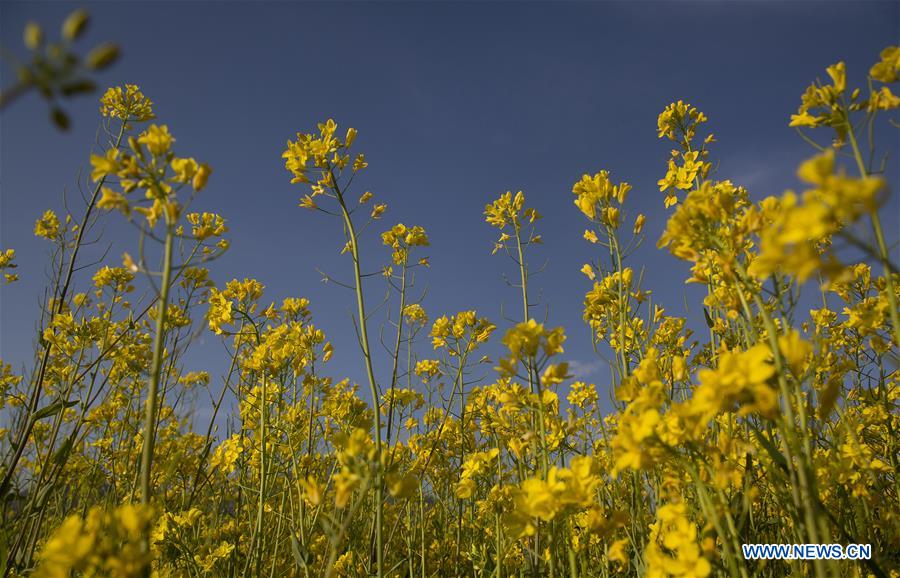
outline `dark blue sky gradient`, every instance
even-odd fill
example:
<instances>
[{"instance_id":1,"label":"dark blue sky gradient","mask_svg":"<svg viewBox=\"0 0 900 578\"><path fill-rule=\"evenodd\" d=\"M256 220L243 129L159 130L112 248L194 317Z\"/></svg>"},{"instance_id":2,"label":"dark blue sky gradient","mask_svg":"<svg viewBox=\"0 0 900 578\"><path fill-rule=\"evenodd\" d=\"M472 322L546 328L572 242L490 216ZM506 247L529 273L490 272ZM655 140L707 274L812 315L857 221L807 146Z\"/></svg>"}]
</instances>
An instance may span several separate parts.
<instances>
[{"instance_id":1,"label":"dark blue sky gradient","mask_svg":"<svg viewBox=\"0 0 900 578\"><path fill-rule=\"evenodd\" d=\"M518 314L517 292L505 284L501 272L514 273L514 263L489 253L497 232L482 221L483 206L504 191L522 189L545 218L540 225L546 244L531 255L534 267L549 261L543 274L534 278L535 315L567 328L566 355L582 378L595 381L605 393L609 371L591 349L589 334L581 319L583 294L591 285L578 269L596 253L581 237L586 224L572 203L571 185L584 173L604 169L635 186L628 201L632 217L645 212L648 239L631 264L646 266L645 285L672 314L684 314L687 297L693 326L702 323L701 288L683 285L687 266L654 247L668 215L655 182L664 174L670 143L656 139L656 116L671 100L684 99L705 112L718 139L712 158L719 163L718 176L748 187L756 199L796 187L795 168L812 151L787 124L805 87L835 61L846 60L851 84L860 85L880 50L900 37L898 2L486 3L120 3L86 4L94 18L84 46L111 39L123 47L122 60L99 78L101 86L135 82L154 100L156 113L177 138L176 153L211 163L215 172L196 206L227 217L233 248L210 268L216 282L249 275L267 286L267 298L310 297L316 321L334 342L337 351L328 373L365 383L349 315L354 303L352 293L321 283L316 267L349 281L350 259L337 254L343 243L340 222L296 207L304 188L291 184L280 157L287 139L329 117L360 130L356 148L371 162L359 185L390 205L384 220L370 231L362 253L366 270L376 271L390 258L376 234L398 221L425 226L430 236L432 269L418 279L429 290L424 305L431 318L471 307L497 321L499 337L509 325L500 310ZM0 289L0 357L19 368L29 360L45 267L46 244L30 233L35 219L48 206L61 212L63 191L74 192L78 173L86 169L99 118L95 96L67 103L75 127L63 136L49 126L46 103L32 94L0 116L0 245L17 249L21 282ZM74 4L2 2L2 43L19 51L22 26L31 18L54 31ZM225 368L225 354L215 337L206 332L187 369L207 369L217 378ZM107 264L118 265L123 251L136 251L136 235L115 213L107 218L111 249ZM895 158L899 149L895 131L882 130L880 146ZM378 304L387 288L378 276L369 282L369 303ZM897 200L887 210L889 237L897 239ZM899 170L894 162L887 177L896 185ZM376 337L384 314L372 319ZM388 373L386 361L376 368L383 379ZM6 66L1 84L13 80ZM421 356L433 355L424 343Z\"/></svg>"}]
</instances>

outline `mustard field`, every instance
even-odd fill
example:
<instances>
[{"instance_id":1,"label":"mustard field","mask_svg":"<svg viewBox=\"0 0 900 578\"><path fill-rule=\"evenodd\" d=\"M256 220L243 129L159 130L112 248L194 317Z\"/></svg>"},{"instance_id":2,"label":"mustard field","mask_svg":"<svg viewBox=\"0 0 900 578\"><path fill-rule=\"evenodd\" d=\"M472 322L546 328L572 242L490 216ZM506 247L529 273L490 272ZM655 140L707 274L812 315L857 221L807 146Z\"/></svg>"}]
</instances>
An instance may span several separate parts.
<instances>
[{"instance_id":1,"label":"mustard field","mask_svg":"<svg viewBox=\"0 0 900 578\"><path fill-rule=\"evenodd\" d=\"M898 134L900 48L891 45L873 56L864 85L850 86L844 62L822 62L822 77L808 86L796 111L772 111L809 143L809 156L795 160L802 188L758 199L718 170L715 120L676 96L656 119L636 119L642 136L672 151L666 163L645 168L658 176L658 189L635 191L610 165L571 175L572 188L555 196L570 208L570 227L583 229L582 271L572 270L570 283L583 283L583 331L557 326L533 305L539 287L533 250L555 231L542 229L541 208L516 191L484 196L484 213L461 227L493 229L495 266L509 278L507 319L492 319L477 310L447 311L410 288L432 276L429 233L412 216L394 217L390 195L367 189L368 162L400 152L363 150L367 136L328 118L285 129L284 176L297 195L278 206L257 205L248 211L296 211L298 221L327 220L333 231L323 250L338 246L350 317L344 316L365 374L354 378L330 361L335 348L316 320L325 313L302 295L274 302L266 293L266 281L219 269L217 259L241 239L230 239L227 215L191 211L196 197L215 203L216 173L199 150L183 150L166 118L157 117L153 96L130 84L101 90L96 119L101 125L97 143L84 143L89 186L83 203L33 216L35 241L46 246L48 277L34 344L34 358L20 370L13 362L0 363L0 575L20 577L509 577L900 576L900 384L897 373L900 320L896 217L884 214L890 188L873 133ZM80 10L65 20L59 47L34 24L25 30L26 46L41 58L20 68L21 99L90 91L65 84L74 67L93 75L117 58L112 45L63 67L68 48L87 23ZM633 257L642 241L691 266L689 283L702 285L706 297L690 306L696 320L671 315L646 287L651 272ZM867 560L754 560L744 554L742 544L870 544ZM566 358L567 334L588 336L609 369L590 382L574 378ZM103 223L127 223L132 237L99 263L85 258ZM185 361L198 334L217 344L221 363L205 370ZM665 208L664 229L650 231L633 203L636 194ZM16 247L1 247L0 264L6 285L18 282ZM234 280L214 284L211 270ZM59 109L53 119L65 126L70 119Z\"/></svg>"}]
</instances>

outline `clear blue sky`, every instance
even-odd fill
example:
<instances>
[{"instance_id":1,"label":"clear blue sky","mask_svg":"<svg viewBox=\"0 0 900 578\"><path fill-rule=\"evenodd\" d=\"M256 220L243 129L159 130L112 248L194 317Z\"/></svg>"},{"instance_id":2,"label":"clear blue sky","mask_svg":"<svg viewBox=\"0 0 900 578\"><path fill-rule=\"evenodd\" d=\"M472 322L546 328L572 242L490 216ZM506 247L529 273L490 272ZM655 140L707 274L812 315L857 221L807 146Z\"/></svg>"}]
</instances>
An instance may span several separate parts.
<instances>
[{"instance_id":1,"label":"clear blue sky","mask_svg":"<svg viewBox=\"0 0 900 578\"><path fill-rule=\"evenodd\" d=\"M532 256L536 266L550 259L545 272L532 281L552 324L567 326L567 358L605 390L609 373L591 350L589 334L581 320L582 298L590 284L578 269L594 255L581 236L585 224L572 203L571 185L584 173L606 169L635 186L630 198L631 214L646 213L648 241L633 263L647 266L646 286L672 313L683 313L685 294L696 305L702 293L683 285L687 267L654 246L667 217L655 182L663 175L670 144L655 137L656 116L668 102L683 98L707 113L719 142L713 149L720 176L748 187L756 199L797 186L794 167L812 151L786 124L806 86L834 61L846 60L852 85L859 85L882 47L899 41L898 2L371 3L107 2L86 5L94 18L85 45L110 39L124 49L120 62L99 77L101 86L136 82L155 102L157 115L177 136L176 151L210 163L215 171L197 206L226 216L234 248L211 268L216 281L252 275L267 286L270 299L305 295L337 350L329 372L365 382L350 321L352 294L321 283L316 267L348 280L350 260L337 254L342 243L340 223L296 207L303 189L290 183L280 157L286 140L327 118L359 129L358 147L371 163L362 185L390 204L383 228L398 221L425 226L430 235L432 268L420 281L429 287L425 306L431 317L474 307L506 329L499 307L518 312L517 295L500 276L514 265L489 251L496 232L481 219L484 205L503 191L522 189L545 218L540 226L547 244ZM44 273L46 244L31 235L34 219L48 207L62 211L62 192L75 190L76 176L85 169L98 122L96 97L84 97L67 104L75 128L63 136L50 127L45 103L33 94L0 115L0 245L17 249L21 282L0 289L0 357L18 367L28 362ZM2 43L21 52L21 29L30 18L54 30L75 4L2 2ZM209 333L187 369L209 369L215 378L223 371L224 354ZM135 251L136 235L111 214L109 264L118 265L123 251ZM374 228L362 255L368 270L377 270L390 257L377 238ZM380 278L369 283L370 303L378 302L386 289ZM897 239L897 200L888 208L889 236ZM884 135L882 145L897 159L896 132ZM8 86L13 77L5 66L1 83ZM898 183L896 161L888 177Z\"/></svg>"}]
</instances>

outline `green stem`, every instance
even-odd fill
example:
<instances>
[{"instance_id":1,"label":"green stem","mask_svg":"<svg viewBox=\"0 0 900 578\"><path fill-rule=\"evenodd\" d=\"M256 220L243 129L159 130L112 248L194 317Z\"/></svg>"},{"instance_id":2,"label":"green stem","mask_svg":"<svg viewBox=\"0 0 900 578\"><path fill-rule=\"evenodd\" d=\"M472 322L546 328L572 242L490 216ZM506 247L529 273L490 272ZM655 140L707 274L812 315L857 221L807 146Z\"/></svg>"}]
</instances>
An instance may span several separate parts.
<instances>
[{"instance_id":1,"label":"green stem","mask_svg":"<svg viewBox=\"0 0 900 578\"><path fill-rule=\"evenodd\" d=\"M896 297L896 292L893 281L893 274L888 251L878 211L873 209L870 213L872 225L876 240L887 286L886 291L889 304L889 311L893 328L893 336L895 345L900 346L900 313ZM847 118L848 135L861 178L868 178L868 171L865 164L852 126Z\"/></svg>"},{"instance_id":2,"label":"green stem","mask_svg":"<svg viewBox=\"0 0 900 578\"><path fill-rule=\"evenodd\" d=\"M523 309L523 322L527 322L529 319L529 307L527 291L527 279L528 275L524 259L524 252L521 237L520 226L518 222L514 223L517 245L518 261L520 272L520 278Z\"/></svg>"},{"instance_id":3,"label":"green stem","mask_svg":"<svg viewBox=\"0 0 900 578\"><path fill-rule=\"evenodd\" d=\"M372 363L367 328L367 322L362 284L357 233L334 174L330 172L331 180L339 203L349 239L354 268L354 276L359 322L360 342L363 352L374 407L376 459L376 471L374 488L375 492L375 546L377 577L383 578L383 495L381 462L382 456L382 439L381 432L380 399Z\"/></svg>"},{"instance_id":4,"label":"green stem","mask_svg":"<svg viewBox=\"0 0 900 578\"><path fill-rule=\"evenodd\" d=\"M395 389L397 381L400 351L402 340L403 317L406 304L406 281L407 259L405 256L402 265L399 312L397 322L397 331L394 351L393 356L393 362L390 386L389 391L389 403L387 415L387 421L386 434L387 444L390 445L392 431L393 413L395 397Z\"/></svg>"},{"instance_id":5,"label":"green stem","mask_svg":"<svg viewBox=\"0 0 900 578\"><path fill-rule=\"evenodd\" d=\"M165 338L165 329L172 268L172 257L175 233L174 224L169 222L169 212L166 210L166 236L164 250L162 276L153 348L149 388L145 407L143 444L141 457L140 480L141 504L147 506L151 501L151 473L155 440L159 385L161 377ZM142 540L142 549L145 553L149 552L149 535L145 535ZM144 576L150 576L150 565L145 568Z\"/></svg>"}]
</instances>

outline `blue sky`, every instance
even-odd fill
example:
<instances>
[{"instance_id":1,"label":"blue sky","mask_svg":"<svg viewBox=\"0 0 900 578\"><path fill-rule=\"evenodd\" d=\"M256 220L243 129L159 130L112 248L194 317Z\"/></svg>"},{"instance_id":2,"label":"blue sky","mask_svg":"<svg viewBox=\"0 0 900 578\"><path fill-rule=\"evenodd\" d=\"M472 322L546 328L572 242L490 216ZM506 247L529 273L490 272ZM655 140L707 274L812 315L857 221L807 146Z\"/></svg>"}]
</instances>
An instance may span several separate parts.
<instances>
[{"instance_id":1,"label":"blue sky","mask_svg":"<svg viewBox=\"0 0 900 578\"><path fill-rule=\"evenodd\" d=\"M588 331L581 321L582 299L590 284L578 269L595 255L581 236L586 224L572 203L571 185L584 173L606 169L634 186L629 201L632 215L646 213L648 240L631 264L646 267L645 285L670 312L683 315L685 298L694 306L688 314L697 322L702 291L683 285L687 267L654 246L667 218L656 182L663 174L670 144L655 137L656 116L671 100L684 99L705 112L719 141L712 150L719 176L748 187L755 199L796 187L795 166L812 151L787 124L805 87L835 61L846 60L851 84L859 86L882 48L900 38L900 2L470 3L109 2L86 5L93 17L84 47L110 39L122 45L122 60L99 77L101 86L135 82L154 100L156 113L177 138L176 151L210 163L215 171L197 206L226 216L233 248L210 268L217 282L249 275L266 285L269 299L305 295L337 351L328 372L365 383L350 319L353 294L321 283L316 267L349 280L350 259L337 253L343 244L339 222L296 207L303 188L290 184L280 156L287 139L329 117L360 130L356 146L371 163L361 185L390 205L381 227L372 228L362 257L367 270L376 271L390 258L375 234L397 221L424 226L430 235L432 268L418 281L429 289L424 305L431 317L474 308L506 329L500 310L519 311L516 291L505 284L501 272L514 273L512 262L490 254L495 231L482 221L483 206L505 190L525 190L529 203L545 216L539 227L547 243L533 254L533 265L549 264L532 286L541 303L535 314L568 329L566 355L581 375L606 390L608 371L592 350ZM0 357L18 367L29 361L48 246L31 235L32 223L47 207L62 212L64 191L76 191L78 173L85 170L99 120L95 96L67 103L75 127L64 135L49 126L46 104L32 94L0 115L0 245L17 249L21 282L0 289ZM53 30L76 4L3 2L0 29L3 45L20 52L21 29L30 18ZM224 371L225 355L212 334L205 334L187 369L208 369L215 378ZM135 250L137 236L110 214L108 264L119 265L122 252ZM370 303L378 303L387 288L377 277L369 283ZM897 239L897 200L887 208L889 237ZM883 132L880 146L897 157L897 135ZM4 67L0 85L11 83L10 68ZM896 185L899 171L894 163L887 177Z\"/></svg>"}]
</instances>

